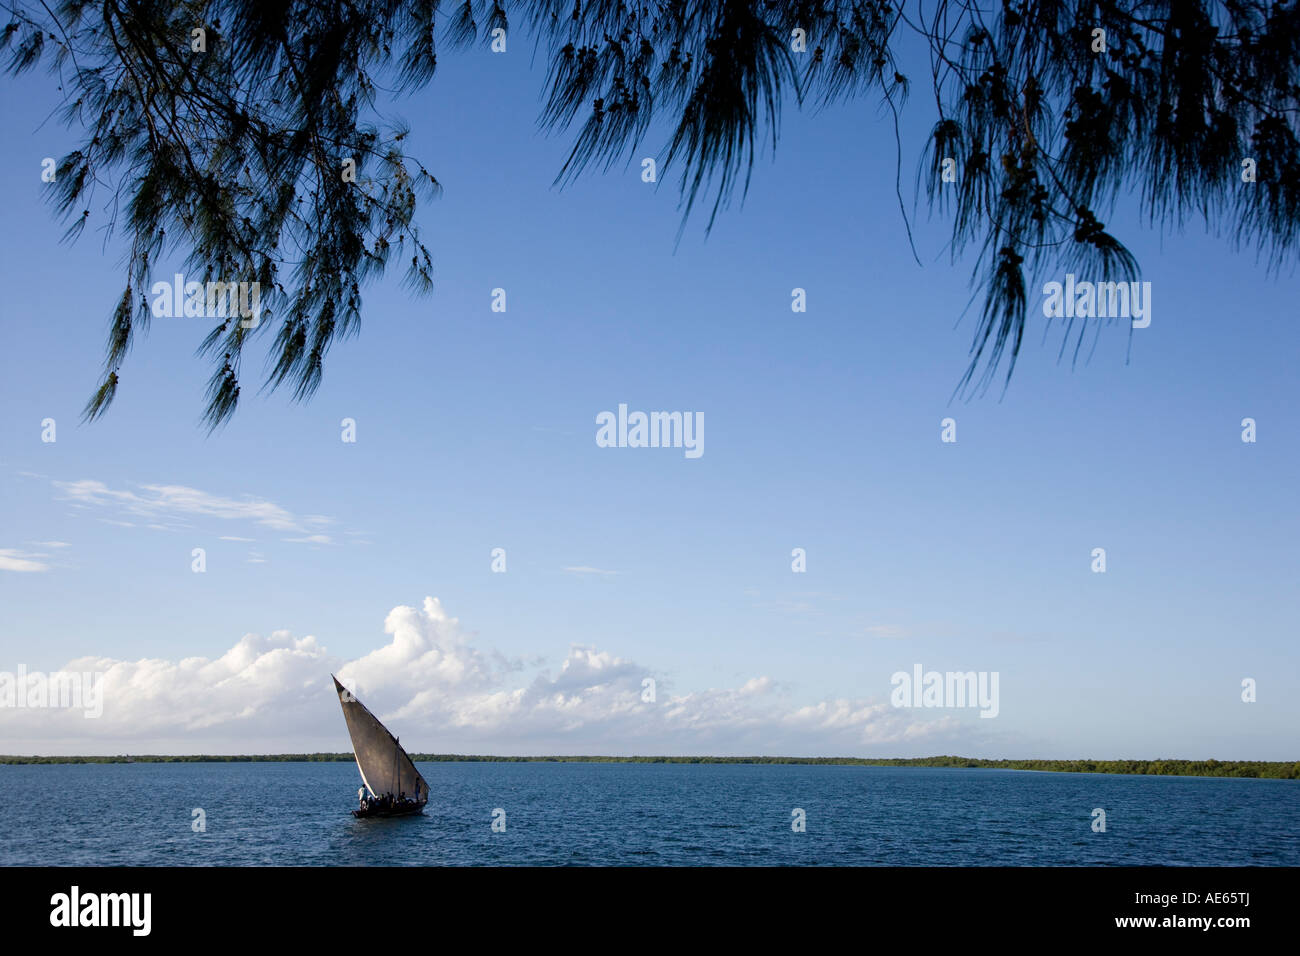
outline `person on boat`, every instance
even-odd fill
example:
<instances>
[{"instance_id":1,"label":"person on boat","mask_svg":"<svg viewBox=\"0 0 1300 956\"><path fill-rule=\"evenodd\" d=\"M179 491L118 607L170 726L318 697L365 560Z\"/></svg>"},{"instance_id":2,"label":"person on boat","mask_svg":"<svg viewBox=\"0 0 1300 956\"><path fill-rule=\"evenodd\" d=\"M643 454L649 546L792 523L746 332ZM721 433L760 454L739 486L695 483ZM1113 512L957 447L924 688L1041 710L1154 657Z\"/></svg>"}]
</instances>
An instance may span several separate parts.
<instances>
[{"instance_id":1,"label":"person on boat","mask_svg":"<svg viewBox=\"0 0 1300 956\"><path fill-rule=\"evenodd\" d=\"M364 809L366 804L365 793L365 788L361 787L358 791L358 795L359 803L362 809Z\"/></svg>"}]
</instances>

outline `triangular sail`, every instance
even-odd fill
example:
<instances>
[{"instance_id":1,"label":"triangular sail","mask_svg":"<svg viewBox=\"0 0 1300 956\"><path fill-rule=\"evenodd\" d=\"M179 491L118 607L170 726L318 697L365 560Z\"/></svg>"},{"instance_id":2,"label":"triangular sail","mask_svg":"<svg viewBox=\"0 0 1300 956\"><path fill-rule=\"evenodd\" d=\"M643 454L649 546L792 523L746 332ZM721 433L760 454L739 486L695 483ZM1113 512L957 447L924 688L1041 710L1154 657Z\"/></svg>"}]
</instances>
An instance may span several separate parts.
<instances>
[{"instance_id":1,"label":"triangular sail","mask_svg":"<svg viewBox=\"0 0 1300 956\"><path fill-rule=\"evenodd\" d=\"M427 800L429 790L427 784L397 740L371 712L334 677L358 767L365 785L372 795L379 796L390 793L395 796L405 793L409 799L417 796L421 802Z\"/></svg>"}]
</instances>

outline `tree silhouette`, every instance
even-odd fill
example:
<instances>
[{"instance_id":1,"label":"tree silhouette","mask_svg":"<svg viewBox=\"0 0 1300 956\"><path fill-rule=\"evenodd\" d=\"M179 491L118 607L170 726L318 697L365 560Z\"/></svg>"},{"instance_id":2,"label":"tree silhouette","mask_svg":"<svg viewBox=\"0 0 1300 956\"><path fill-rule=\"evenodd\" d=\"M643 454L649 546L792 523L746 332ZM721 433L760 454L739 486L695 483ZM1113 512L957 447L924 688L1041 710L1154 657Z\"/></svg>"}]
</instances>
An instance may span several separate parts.
<instances>
[{"instance_id":1,"label":"tree silhouette","mask_svg":"<svg viewBox=\"0 0 1300 956\"><path fill-rule=\"evenodd\" d=\"M215 362L204 419L213 428L233 415L239 398L241 357L251 335L274 327L265 387L290 386L297 400L317 389L330 345L359 328L363 286L396 260L416 293L430 290L432 262L415 222L417 200L439 192L435 176L402 149L406 128L377 125L376 97L389 89L409 94L433 78L438 45L466 46L510 28L509 12L550 60L543 127L573 133L573 148L556 181L633 158L656 128L668 129L660 164L679 173L684 224L699 199L711 193L707 225L747 186L761 138L776 141L782 104L822 106L864 96L879 98L897 126L913 82L900 71L907 43L928 54L934 121L918 174L930 207L952 218L952 257L976 249L972 281L983 297L962 392L986 390L1003 361L1010 377L1026 326L1028 280L1063 266L1101 278L1132 279L1138 264L1100 219L1123 197L1136 196L1146 221L1163 233L1196 216L1240 246L1258 247L1274 268L1294 256L1300 199L1296 120L1300 97L1300 16L1294 3L1181 0L1032 0L903 2L715 0L519 0L422 0L187 0L67 0L55 5L14 0L2 40L14 75L44 63L64 91L61 120L80 131L78 148L60 160L51 197L74 237L89 223L95 191L106 189L105 228L129 237L126 282L112 315L103 380L84 411L93 420L109 408L132 340L152 317L146 293L153 264L177 250L204 280L260 283L266 321L253 328L229 316L212 328L199 349ZM1077 355L1086 331L1072 319L1062 333ZM354 182L341 172L346 158L356 164Z\"/></svg>"}]
</instances>

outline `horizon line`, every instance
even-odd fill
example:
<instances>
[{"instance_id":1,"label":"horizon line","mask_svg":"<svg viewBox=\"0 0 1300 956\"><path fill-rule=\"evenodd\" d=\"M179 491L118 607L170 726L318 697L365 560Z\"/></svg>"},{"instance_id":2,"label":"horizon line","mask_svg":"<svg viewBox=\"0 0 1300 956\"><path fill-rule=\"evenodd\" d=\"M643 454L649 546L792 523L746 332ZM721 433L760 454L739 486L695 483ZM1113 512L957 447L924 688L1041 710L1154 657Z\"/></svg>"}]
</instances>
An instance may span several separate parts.
<instances>
[{"instance_id":1,"label":"horizon line","mask_svg":"<svg viewBox=\"0 0 1300 956\"><path fill-rule=\"evenodd\" d=\"M1045 758L979 758L950 755L899 758L831 756L813 757L745 755L741 756L705 755L518 755L444 754L415 752L408 755L416 762L549 762L713 764L758 764L920 767L958 769L998 769L1052 772L1108 773L1122 775L1300 779L1300 760L1285 761L1166 758L1147 759ZM32 765L203 762L227 763L250 762L348 762L356 760L352 752L306 752L269 754L126 754L104 755L0 755L0 765Z\"/></svg>"}]
</instances>

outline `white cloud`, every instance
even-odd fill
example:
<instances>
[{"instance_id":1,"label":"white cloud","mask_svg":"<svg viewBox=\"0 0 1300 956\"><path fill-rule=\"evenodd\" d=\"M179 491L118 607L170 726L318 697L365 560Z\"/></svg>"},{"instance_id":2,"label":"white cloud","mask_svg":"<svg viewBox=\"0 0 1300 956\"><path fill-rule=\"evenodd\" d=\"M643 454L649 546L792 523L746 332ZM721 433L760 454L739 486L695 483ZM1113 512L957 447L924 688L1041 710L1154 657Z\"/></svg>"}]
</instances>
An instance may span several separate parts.
<instances>
[{"instance_id":1,"label":"white cloud","mask_svg":"<svg viewBox=\"0 0 1300 956\"><path fill-rule=\"evenodd\" d=\"M19 572L42 572L50 570L50 566L37 559L45 556L41 554L35 554L12 549L0 549L0 570Z\"/></svg>"},{"instance_id":2,"label":"white cloud","mask_svg":"<svg viewBox=\"0 0 1300 956\"><path fill-rule=\"evenodd\" d=\"M901 639L909 636L910 632L906 629L898 626L878 624L868 626L864 629L864 633L869 636L890 639Z\"/></svg>"},{"instance_id":3,"label":"white cloud","mask_svg":"<svg viewBox=\"0 0 1300 956\"><path fill-rule=\"evenodd\" d=\"M332 517L318 515L300 516L270 501L249 495L236 498L221 496L183 485L140 484L137 490L114 489L97 480L84 479L70 482L59 481L53 482L65 498L80 506L109 509L121 516L144 519L149 527L164 530L187 527L181 519L195 517L248 522L274 531L298 534L302 536L283 539L291 542L328 544L331 539L317 529L333 523ZM132 528L135 523L118 518L100 518L111 524ZM222 540L247 541L251 538L231 536Z\"/></svg>"},{"instance_id":4,"label":"white cloud","mask_svg":"<svg viewBox=\"0 0 1300 956\"><path fill-rule=\"evenodd\" d=\"M617 575L617 571L603 569L587 566L567 566L562 569L567 573L584 574L607 575Z\"/></svg>"},{"instance_id":5,"label":"white cloud","mask_svg":"<svg viewBox=\"0 0 1300 956\"><path fill-rule=\"evenodd\" d=\"M957 726L952 718L928 720L880 701L836 699L802 704L769 676L758 675L736 687L674 692L667 679L632 661L590 646L572 645L556 673L475 645L437 599L429 597L420 607L398 606L383 623L389 641L351 661L334 657L312 637L297 638L282 630L265 638L249 633L218 658L118 660L101 656L68 662L64 670L104 673L103 715L86 720L79 712L17 709L6 715L0 752L118 753L123 752L268 752L348 749L346 733L328 675L335 673L414 750L457 753L845 754L881 752L881 746L947 735ZM645 678L656 679L656 702L642 701Z\"/></svg>"}]
</instances>

